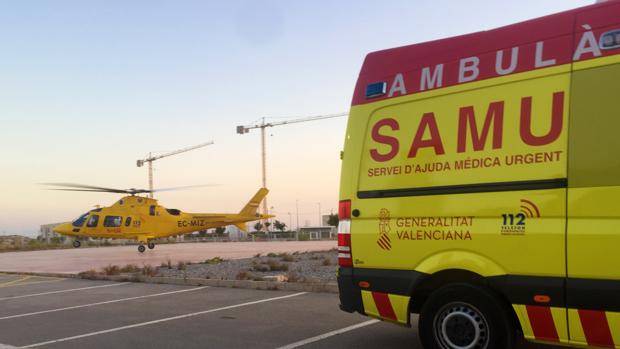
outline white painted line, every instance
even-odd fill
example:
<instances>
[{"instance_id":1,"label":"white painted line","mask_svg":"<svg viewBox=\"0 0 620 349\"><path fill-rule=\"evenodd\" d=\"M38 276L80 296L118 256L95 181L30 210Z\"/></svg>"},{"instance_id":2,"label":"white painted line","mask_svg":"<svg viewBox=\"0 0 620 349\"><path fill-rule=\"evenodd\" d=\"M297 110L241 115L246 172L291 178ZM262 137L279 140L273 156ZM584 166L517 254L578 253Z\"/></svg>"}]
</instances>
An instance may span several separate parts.
<instances>
[{"instance_id":1,"label":"white painted line","mask_svg":"<svg viewBox=\"0 0 620 349\"><path fill-rule=\"evenodd\" d=\"M4 297L0 298L0 302L2 300L16 299L30 297L45 295L61 293L78 291L98 288L107 287L111 287L124 285L131 284L128 282L124 282L120 283L114 283L102 285L85 287L64 290L44 292L42 293L31 294L15 296Z\"/></svg>"},{"instance_id":2,"label":"white painted line","mask_svg":"<svg viewBox=\"0 0 620 349\"><path fill-rule=\"evenodd\" d=\"M54 309L40 311L34 312L1 317L0 316L0 320L10 319L35 315L62 311L82 308L115 303L139 299L168 295L187 292L208 288L208 286L203 286L189 289L185 289L160 293L140 296L130 297L126 298L87 304Z\"/></svg>"},{"instance_id":3,"label":"white painted line","mask_svg":"<svg viewBox=\"0 0 620 349\"><path fill-rule=\"evenodd\" d=\"M249 302L212 309L176 316L156 320L124 326L100 331L92 332L80 335L47 341L33 344L22 347L23 348L29 348L36 347L83 338L93 336L140 327L156 324L164 322L182 319L196 316L220 311L242 307L257 304L299 296L308 293L306 292L301 292L284 296L270 298Z\"/></svg>"},{"instance_id":4,"label":"white painted line","mask_svg":"<svg viewBox=\"0 0 620 349\"><path fill-rule=\"evenodd\" d=\"M2 288L14 287L30 285L37 284L45 283L49 283L63 281L63 279L59 279L57 280L53 280L33 281L27 281L1 287Z\"/></svg>"},{"instance_id":5,"label":"white painted line","mask_svg":"<svg viewBox=\"0 0 620 349\"><path fill-rule=\"evenodd\" d=\"M291 349L296 348L315 342L334 336L340 334L348 332L353 330L380 322L380 320L373 319L368 321L329 332L313 337L308 338L306 339L277 348L278 349Z\"/></svg>"},{"instance_id":6,"label":"white painted line","mask_svg":"<svg viewBox=\"0 0 620 349\"><path fill-rule=\"evenodd\" d=\"M5 344L0 343L0 349L16 349L19 347L12 346Z\"/></svg>"}]
</instances>

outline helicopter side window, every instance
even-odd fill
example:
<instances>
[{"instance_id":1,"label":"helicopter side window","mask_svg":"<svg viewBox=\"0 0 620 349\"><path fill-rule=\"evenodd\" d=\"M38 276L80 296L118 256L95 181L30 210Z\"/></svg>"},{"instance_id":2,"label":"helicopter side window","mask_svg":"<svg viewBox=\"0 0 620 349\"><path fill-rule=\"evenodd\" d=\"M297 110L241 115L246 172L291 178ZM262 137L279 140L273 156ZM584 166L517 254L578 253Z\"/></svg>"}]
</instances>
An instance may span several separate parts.
<instances>
[{"instance_id":1,"label":"helicopter side window","mask_svg":"<svg viewBox=\"0 0 620 349\"><path fill-rule=\"evenodd\" d=\"M120 227L122 222L122 217L118 216L105 216L104 221L104 227Z\"/></svg>"},{"instance_id":2,"label":"helicopter side window","mask_svg":"<svg viewBox=\"0 0 620 349\"><path fill-rule=\"evenodd\" d=\"M72 222L72 225L76 227L82 227L84 223L85 222L88 215L88 213L82 214L79 218Z\"/></svg>"},{"instance_id":3,"label":"helicopter side window","mask_svg":"<svg viewBox=\"0 0 620 349\"><path fill-rule=\"evenodd\" d=\"M167 211L170 215L174 215L176 216L180 215L180 210L176 209L166 209Z\"/></svg>"},{"instance_id":4,"label":"helicopter side window","mask_svg":"<svg viewBox=\"0 0 620 349\"><path fill-rule=\"evenodd\" d=\"M132 220L130 216L128 216L127 218L126 216L125 225L126 227L130 226Z\"/></svg>"},{"instance_id":5,"label":"helicopter side window","mask_svg":"<svg viewBox=\"0 0 620 349\"><path fill-rule=\"evenodd\" d=\"M156 207L155 205L151 205L149 209L149 213L151 216L155 216L156 214Z\"/></svg>"},{"instance_id":6,"label":"helicopter side window","mask_svg":"<svg viewBox=\"0 0 620 349\"><path fill-rule=\"evenodd\" d=\"M88 227L92 228L97 226L99 217L98 215L91 215L88 220L87 224L87 228Z\"/></svg>"}]
</instances>

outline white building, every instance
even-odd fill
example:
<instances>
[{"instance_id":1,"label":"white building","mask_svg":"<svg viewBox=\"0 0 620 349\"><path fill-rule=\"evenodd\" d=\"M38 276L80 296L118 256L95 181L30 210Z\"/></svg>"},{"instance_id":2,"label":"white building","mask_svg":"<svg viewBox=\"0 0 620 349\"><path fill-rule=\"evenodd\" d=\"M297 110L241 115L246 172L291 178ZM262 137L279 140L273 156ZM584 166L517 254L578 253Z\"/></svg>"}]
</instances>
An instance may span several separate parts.
<instances>
[{"instance_id":1,"label":"white building","mask_svg":"<svg viewBox=\"0 0 620 349\"><path fill-rule=\"evenodd\" d=\"M56 223L41 225L40 227L39 238L46 241L48 243L50 243L51 238L61 238L61 240L66 242L70 240L59 234L52 231L53 228L58 225L66 222L59 222L61 223Z\"/></svg>"},{"instance_id":2,"label":"white building","mask_svg":"<svg viewBox=\"0 0 620 349\"><path fill-rule=\"evenodd\" d=\"M225 230L225 234L228 234L230 241L238 241L244 238L245 237L245 233L236 226L232 225L228 225Z\"/></svg>"}]
</instances>

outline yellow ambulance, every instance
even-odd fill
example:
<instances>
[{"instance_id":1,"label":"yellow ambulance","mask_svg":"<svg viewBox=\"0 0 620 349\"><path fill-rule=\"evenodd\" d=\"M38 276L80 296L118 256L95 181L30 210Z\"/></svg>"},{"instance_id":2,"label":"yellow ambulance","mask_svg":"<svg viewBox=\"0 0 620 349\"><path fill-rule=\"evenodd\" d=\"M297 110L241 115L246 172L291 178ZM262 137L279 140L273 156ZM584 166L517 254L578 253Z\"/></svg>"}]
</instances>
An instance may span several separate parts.
<instances>
[{"instance_id":1,"label":"yellow ambulance","mask_svg":"<svg viewBox=\"0 0 620 349\"><path fill-rule=\"evenodd\" d=\"M411 327L410 313L419 313L418 330L425 348L455 349L460 348L510 349L519 335L534 341L592 347L620 348L620 1L609 1L488 31L370 53L366 57L355 88L346 133L341 174L338 241L340 308Z\"/></svg>"}]
</instances>

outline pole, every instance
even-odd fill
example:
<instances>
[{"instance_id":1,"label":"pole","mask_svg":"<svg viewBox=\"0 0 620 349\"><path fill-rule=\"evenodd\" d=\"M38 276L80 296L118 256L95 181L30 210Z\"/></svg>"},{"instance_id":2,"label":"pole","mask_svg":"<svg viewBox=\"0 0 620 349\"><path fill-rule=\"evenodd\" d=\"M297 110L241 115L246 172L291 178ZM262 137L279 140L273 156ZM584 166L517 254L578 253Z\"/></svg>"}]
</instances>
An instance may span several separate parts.
<instances>
[{"instance_id":1,"label":"pole","mask_svg":"<svg viewBox=\"0 0 620 349\"><path fill-rule=\"evenodd\" d=\"M321 211L321 206L320 202L316 203L318 204L318 212L319 218L318 225L319 227L322 226Z\"/></svg>"},{"instance_id":2,"label":"pole","mask_svg":"<svg viewBox=\"0 0 620 349\"><path fill-rule=\"evenodd\" d=\"M296 232L297 240L299 240L299 208L298 206L299 200L296 200Z\"/></svg>"},{"instance_id":3,"label":"pole","mask_svg":"<svg viewBox=\"0 0 620 349\"><path fill-rule=\"evenodd\" d=\"M266 150L265 127L265 119L263 116L261 131L261 145L262 167L262 186L267 189L266 178ZM264 214L268 214L267 205L267 199L266 196L263 200L263 212Z\"/></svg>"},{"instance_id":4,"label":"pole","mask_svg":"<svg viewBox=\"0 0 620 349\"><path fill-rule=\"evenodd\" d=\"M292 230L292 217L291 212L288 212L289 218L289 230Z\"/></svg>"},{"instance_id":5,"label":"pole","mask_svg":"<svg viewBox=\"0 0 620 349\"><path fill-rule=\"evenodd\" d=\"M148 161L148 167L149 185L149 191L150 189L149 197L152 198L153 198L153 168L152 161ZM150 152L148 158L151 158L151 154Z\"/></svg>"}]
</instances>

